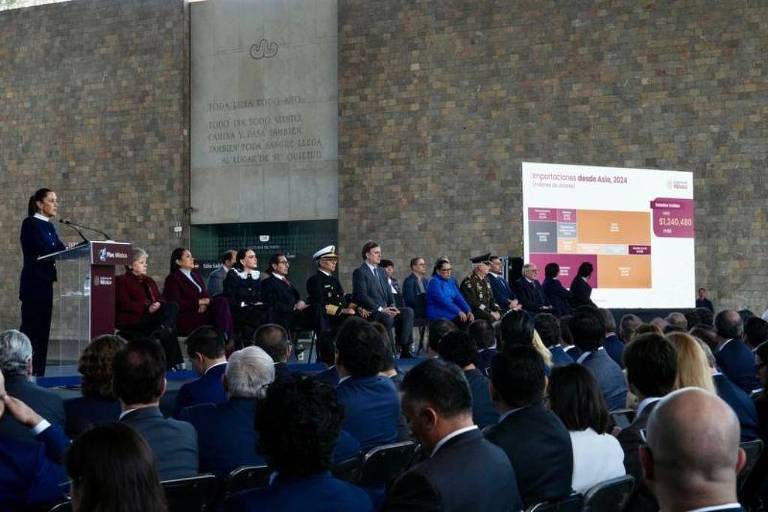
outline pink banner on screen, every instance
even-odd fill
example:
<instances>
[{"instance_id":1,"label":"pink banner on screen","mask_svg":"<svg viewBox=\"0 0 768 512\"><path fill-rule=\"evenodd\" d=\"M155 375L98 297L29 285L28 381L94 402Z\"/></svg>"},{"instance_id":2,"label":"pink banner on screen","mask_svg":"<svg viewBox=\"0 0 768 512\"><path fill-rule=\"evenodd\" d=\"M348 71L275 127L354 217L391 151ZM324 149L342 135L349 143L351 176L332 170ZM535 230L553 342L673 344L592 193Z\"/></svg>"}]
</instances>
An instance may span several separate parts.
<instances>
[{"instance_id":1,"label":"pink banner on screen","mask_svg":"<svg viewBox=\"0 0 768 512\"><path fill-rule=\"evenodd\" d=\"M528 208L528 215L529 221L557 221L557 209L547 208Z\"/></svg>"},{"instance_id":2,"label":"pink banner on screen","mask_svg":"<svg viewBox=\"0 0 768 512\"><path fill-rule=\"evenodd\" d=\"M651 255L651 247L646 245L628 245L628 253L631 255Z\"/></svg>"},{"instance_id":3,"label":"pink banner on screen","mask_svg":"<svg viewBox=\"0 0 768 512\"><path fill-rule=\"evenodd\" d=\"M557 220L560 222L577 222L577 211L574 209L557 209Z\"/></svg>"},{"instance_id":4,"label":"pink banner on screen","mask_svg":"<svg viewBox=\"0 0 768 512\"><path fill-rule=\"evenodd\" d=\"M564 286L569 288L574 276L576 275L579 267L583 262L588 262L592 264L593 268L593 273L587 281L592 287L596 287L597 269L597 255L569 254L550 254L542 253L540 254L530 254L531 262L537 265L539 272L538 279L542 283L545 277L544 271L546 264L554 262L560 266L560 275L559 279Z\"/></svg>"},{"instance_id":5,"label":"pink banner on screen","mask_svg":"<svg viewBox=\"0 0 768 512\"><path fill-rule=\"evenodd\" d=\"M653 224L654 234L659 237L684 238L694 238L694 201L691 199L667 198L655 198L650 204L653 214Z\"/></svg>"}]
</instances>

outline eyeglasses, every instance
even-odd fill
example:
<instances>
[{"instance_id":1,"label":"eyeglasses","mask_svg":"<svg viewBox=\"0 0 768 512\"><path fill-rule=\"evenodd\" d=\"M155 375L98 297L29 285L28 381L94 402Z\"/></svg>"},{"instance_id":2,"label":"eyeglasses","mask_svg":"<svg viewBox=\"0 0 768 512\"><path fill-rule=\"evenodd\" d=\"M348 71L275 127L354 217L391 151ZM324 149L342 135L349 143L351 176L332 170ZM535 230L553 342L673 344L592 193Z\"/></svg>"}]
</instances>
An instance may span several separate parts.
<instances>
[{"instance_id":1,"label":"eyeglasses","mask_svg":"<svg viewBox=\"0 0 768 512\"><path fill-rule=\"evenodd\" d=\"M280 260L276 263L279 264L284 264L288 265L290 264L288 260Z\"/></svg>"}]
</instances>

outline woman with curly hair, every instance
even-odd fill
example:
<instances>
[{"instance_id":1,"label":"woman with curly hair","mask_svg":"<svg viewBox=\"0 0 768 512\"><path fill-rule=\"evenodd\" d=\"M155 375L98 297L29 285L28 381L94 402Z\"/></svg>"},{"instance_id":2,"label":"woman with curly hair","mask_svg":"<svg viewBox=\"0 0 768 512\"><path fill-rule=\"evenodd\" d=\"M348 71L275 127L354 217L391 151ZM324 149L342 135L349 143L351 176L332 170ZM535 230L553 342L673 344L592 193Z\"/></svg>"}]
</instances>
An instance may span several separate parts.
<instances>
[{"instance_id":1,"label":"woman with curly hair","mask_svg":"<svg viewBox=\"0 0 768 512\"><path fill-rule=\"evenodd\" d=\"M98 424L117 420L121 412L120 405L112 390L112 362L116 353L124 348L126 341L121 337L114 335L103 335L94 339L84 350L79 360L78 371L82 375L81 392L83 396L65 402L66 418L66 432L69 436L74 438L92 426Z\"/></svg>"}]
</instances>

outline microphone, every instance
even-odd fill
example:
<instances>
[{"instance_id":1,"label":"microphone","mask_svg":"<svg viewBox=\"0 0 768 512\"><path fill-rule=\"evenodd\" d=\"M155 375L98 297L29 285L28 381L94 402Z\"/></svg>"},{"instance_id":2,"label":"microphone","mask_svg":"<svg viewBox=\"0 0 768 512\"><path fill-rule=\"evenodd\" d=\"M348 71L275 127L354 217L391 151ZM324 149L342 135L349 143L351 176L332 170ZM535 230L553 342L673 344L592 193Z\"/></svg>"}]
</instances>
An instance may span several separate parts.
<instances>
[{"instance_id":1,"label":"microphone","mask_svg":"<svg viewBox=\"0 0 768 512\"><path fill-rule=\"evenodd\" d=\"M80 229L69 221L65 219L60 219L59 222L68 226L75 230L83 240L83 243L87 244L90 242L85 236Z\"/></svg>"},{"instance_id":2,"label":"microphone","mask_svg":"<svg viewBox=\"0 0 768 512\"><path fill-rule=\"evenodd\" d=\"M76 223L68 219L60 219L60 223L68 225L76 229L79 228L83 229L100 234L106 238L106 240L112 240L110 236L105 232L101 230Z\"/></svg>"}]
</instances>

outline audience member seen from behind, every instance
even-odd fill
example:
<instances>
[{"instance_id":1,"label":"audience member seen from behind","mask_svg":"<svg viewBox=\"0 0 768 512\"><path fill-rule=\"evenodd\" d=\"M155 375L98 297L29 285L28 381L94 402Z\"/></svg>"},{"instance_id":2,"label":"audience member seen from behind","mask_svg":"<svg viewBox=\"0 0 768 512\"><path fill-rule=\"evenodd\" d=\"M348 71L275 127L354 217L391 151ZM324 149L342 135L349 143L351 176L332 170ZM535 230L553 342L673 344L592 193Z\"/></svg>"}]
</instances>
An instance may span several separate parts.
<instances>
[{"instance_id":1,"label":"audience member seen from behind","mask_svg":"<svg viewBox=\"0 0 768 512\"><path fill-rule=\"evenodd\" d=\"M66 415L66 434L73 438L77 436L94 425L108 422L117 421L121 411L120 404L113 392L112 381L112 365L115 354L125 347L126 341L117 335L103 335L94 339L85 348L79 360L78 371L82 376L81 383L81 396L64 402Z\"/></svg>"},{"instance_id":2,"label":"audience member seen from behind","mask_svg":"<svg viewBox=\"0 0 768 512\"><path fill-rule=\"evenodd\" d=\"M535 329L544 344L551 353L553 366L560 366L569 364L574 362L574 359L566 353L562 344L560 322L553 314L547 313L540 313L535 316L534 321Z\"/></svg>"},{"instance_id":3,"label":"audience member seen from behind","mask_svg":"<svg viewBox=\"0 0 768 512\"><path fill-rule=\"evenodd\" d=\"M263 324L254 334L253 344L261 348L273 359L275 367L275 381L281 381L292 378L292 374L288 366L287 362L290 357L292 350L288 332L281 325L275 324Z\"/></svg>"},{"instance_id":4,"label":"audience member seen from behind","mask_svg":"<svg viewBox=\"0 0 768 512\"><path fill-rule=\"evenodd\" d=\"M207 403L221 403L227 400L222 381L226 369L227 363L225 356L225 341L215 328L208 326L202 326L191 333L185 342L188 357L194 370L200 376L195 380L183 384L179 390L174 407L173 417L177 417L183 408L193 405Z\"/></svg>"},{"instance_id":5,"label":"audience member seen from behind","mask_svg":"<svg viewBox=\"0 0 768 512\"><path fill-rule=\"evenodd\" d=\"M498 425L491 428L486 435L487 439L503 449L515 470L518 485L525 508L545 501L556 501L570 494L573 471L573 454L570 437L567 429L556 415L545 407L544 396L546 385L545 367L540 355L530 346L511 346L494 358L491 367L491 395L501 416Z\"/></svg>"},{"instance_id":6,"label":"audience member seen from behind","mask_svg":"<svg viewBox=\"0 0 768 512\"><path fill-rule=\"evenodd\" d=\"M744 340L748 346L753 350L768 340L768 322L758 317L750 317L744 324L744 330L743 334Z\"/></svg>"},{"instance_id":7,"label":"audience member seen from behind","mask_svg":"<svg viewBox=\"0 0 768 512\"><path fill-rule=\"evenodd\" d=\"M394 442L398 439L398 422L400 414L400 407L398 393L394 383L388 378L380 376L379 372L384 366L386 355L385 343L379 331L370 322L357 318L349 318L340 329L336 342L337 354L336 362L340 378L340 382L336 389L339 401L345 409L345 417L343 428L358 440L364 451L379 445Z\"/></svg>"},{"instance_id":8,"label":"audience member seen from behind","mask_svg":"<svg viewBox=\"0 0 768 512\"><path fill-rule=\"evenodd\" d=\"M603 347L610 357L623 369L623 361L622 357L624 346L624 342L618 337L616 322L612 312L608 309L602 308L597 309L602 315L605 328L605 336L603 342Z\"/></svg>"},{"instance_id":9,"label":"audience member seen from behind","mask_svg":"<svg viewBox=\"0 0 768 512\"><path fill-rule=\"evenodd\" d=\"M458 329L455 323L449 320L443 319L438 319L429 323L427 353L427 357L432 358L439 357L438 349L440 341L444 335Z\"/></svg>"},{"instance_id":10,"label":"audience member seen from behind","mask_svg":"<svg viewBox=\"0 0 768 512\"><path fill-rule=\"evenodd\" d=\"M471 308L460 291L452 275L453 267L449 260L441 258L437 260L434 266L432 276L427 287L426 308L427 319L431 322L438 320L449 320L456 323L465 324L474 320Z\"/></svg>"},{"instance_id":11,"label":"audience member seen from behind","mask_svg":"<svg viewBox=\"0 0 768 512\"><path fill-rule=\"evenodd\" d=\"M76 512L165 512L167 508L165 496L159 480L151 449L142 437L134 429L119 423L98 426L86 432L73 443L66 456L66 469L71 481L72 509Z\"/></svg>"},{"instance_id":12,"label":"audience member seen from behind","mask_svg":"<svg viewBox=\"0 0 768 512\"><path fill-rule=\"evenodd\" d=\"M516 346L531 346L540 354L544 362L548 372L552 364L552 356L549 350L544 344L539 335L535 330L534 318L528 312L521 310L511 311L502 318L501 325L501 337L503 350Z\"/></svg>"},{"instance_id":13,"label":"audience member seen from behind","mask_svg":"<svg viewBox=\"0 0 768 512\"><path fill-rule=\"evenodd\" d=\"M226 402L218 404L211 403L195 405L182 409L180 416L180 420L190 422L196 428L201 472L211 472L221 477L225 477L234 469L242 465L257 465L265 463L263 458L256 453L256 435L253 425L253 418L256 411L256 400L264 397L268 386L274 381L275 373L274 364L270 356L259 347L251 346L232 353L225 370L223 385L228 398Z\"/></svg>"},{"instance_id":14,"label":"audience member seen from behind","mask_svg":"<svg viewBox=\"0 0 768 512\"><path fill-rule=\"evenodd\" d=\"M563 347L565 352L575 361L581 354L581 350L574 344L573 337L570 327L570 322L573 317L572 315L565 315L559 319L560 321L560 328Z\"/></svg>"},{"instance_id":15,"label":"audience member seen from behind","mask_svg":"<svg viewBox=\"0 0 768 512\"><path fill-rule=\"evenodd\" d=\"M485 375L487 375L491 360L497 354L497 344L495 330L492 324L485 320L475 320L468 326L468 333L470 337L475 343L478 350L475 366Z\"/></svg>"},{"instance_id":16,"label":"audience member seen from behind","mask_svg":"<svg viewBox=\"0 0 768 512\"><path fill-rule=\"evenodd\" d=\"M737 511L742 509L737 500L737 476L746 463L745 453L739 446L739 425L735 415L728 405L712 393L696 388L684 388L673 393L659 403L649 418L646 433L647 445L640 447L640 455L645 481L656 497L662 510L671 512L697 510L720 511Z\"/></svg>"},{"instance_id":17,"label":"audience member seen from behind","mask_svg":"<svg viewBox=\"0 0 768 512\"><path fill-rule=\"evenodd\" d=\"M704 352L697 340L690 335L682 332L672 332L665 336L672 344L675 348L677 355L677 377L675 383L675 389L680 389L686 387L698 387L711 392L715 392L715 387L710 369Z\"/></svg>"},{"instance_id":18,"label":"audience member seen from behind","mask_svg":"<svg viewBox=\"0 0 768 512\"><path fill-rule=\"evenodd\" d=\"M619 336L621 340L625 344L631 341L638 327L642 324L642 320L637 316L633 314L626 314L621 317L619 328ZM623 356L622 358L622 365L623 363Z\"/></svg>"},{"instance_id":19,"label":"audience member seen from behind","mask_svg":"<svg viewBox=\"0 0 768 512\"><path fill-rule=\"evenodd\" d=\"M311 378L302 378L274 384L268 388L265 399L259 402L255 422L258 435L258 449L265 457L269 466L277 472L267 488L247 491L235 495L226 502L224 510L233 512L265 510L362 512L374 510L370 498L364 491L348 483L334 478L330 472L332 464L334 446L339 435L344 415L344 409L337 399L332 388Z\"/></svg>"},{"instance_id":20,"label":"audience member seen from behind","mask_svg":"<svg viewBox=\"0 0 768 512\"><path fill-rule=\"evenodd\" d=\"M766 391L768 388L768 344L764 344L755 351L756 355L756 359L757 375L764 389L754 398L754 401L758 415L760 428L761 429L760 436L763 439L768 439L768 394Z\"/></svg>"},{"instance_id":21,"label":"audience member seen from behind","mask_svg":"<svg viewBox=\"0 0 768 512\"><path fill-rule=\"evenodd\" d=\"M33 350L29 338L23 333L17 330L6 330L0 334L0 368L5 378L5 388L8 394L21 400L52 424L64 426L65 422L65 413L63 401L61 396L52 391L37 385L28 379L32 373ZM34 440L34 434L25 426L9 415L5 415L0 421L0 438L24 440L30 441Z\"/></svg>"},{"instance_id":22,"label":"audience member seen from behind","mask_svg":"<svg viewBox=\"0 0 768 512\"><path fill-rule=\"evenodd\" d=\"M717 336L717 346L712 349L720 370L733 382L748 394L760 387L759 383L755 375L754 362L754 354L742 340L743 324L741 317L735 310L725 310L718 313L715 318L715 325Z\"/></svg>"},{"instance_id":23,"label":"audience member seen from behind","mask_svg":"<svg viewBox=\"0 0 768 512\"><path fill-rule=\"evenodd\" d=\"M473 421L481 429L487 426L496 424L499 418L499 414L495 409L490 396L488 380L476 367L474 363L477 356L476 344L465 331L458 330L447 334L443 337L438 347L439 354L442 359L455 364L461 368L469 384L472 396L472 405Z\"/></svg>"},{"instance_id":24,"label":"audience member seen from behind","mask_svg":"<svg viewBox=\"0 0 768 512\"><path fill-rule=\"evenodd\" d=\"M522 507L514 470L502 450L485 440L472 421L471 393L464 375L456 365L437 359L429 359L416 366L407 374L401 387L404 411L426 458L396 479L389 492L383 507L383 511L430 510L452 512L479 510L486 512L519 511Z\"/></svg>"},{"instance_id":25,"label":"audience member seen from behind","mask_svg":"<svg viewBox=\"0 0 768 512\"><path fill-rule=\"evenodd\" d=\"M164 418L159 408L159 400L166 391L165 364L162 348L155 340L139 339L128 342L126 348L115 355L113 363L113 385L115 394L120 401L122 410L120 421L132 427L143 436L153 452L159 475L162 480L195 476L198 472L198 456L196 432L190 423Z\"/></svg>"},{"instance_id":26,"label":"audience member seen from behind","mask_svg":"<svg viewBox=\"0 0 768 512\"><path fill-rule=\"evenodd\" d=\"M583 494L593 486L603 481L624 475L625 471L623 463L624 453L618 441L610 432L612 424L604 399L595 379L587 369L576 363L552 369L549 384L549 394L550 408L561 420L569 431L573 449L573 469L572 486L574 491Z\"/></svg>"}]
</instances>

